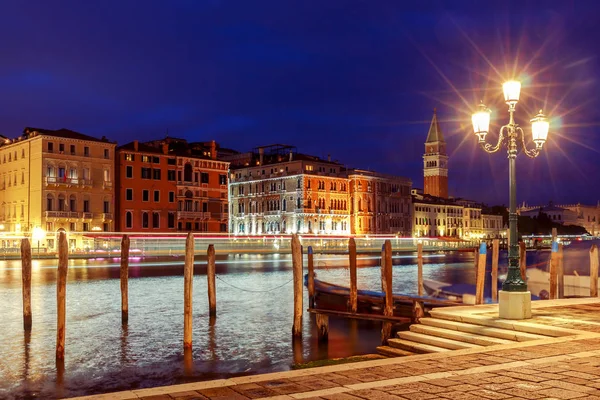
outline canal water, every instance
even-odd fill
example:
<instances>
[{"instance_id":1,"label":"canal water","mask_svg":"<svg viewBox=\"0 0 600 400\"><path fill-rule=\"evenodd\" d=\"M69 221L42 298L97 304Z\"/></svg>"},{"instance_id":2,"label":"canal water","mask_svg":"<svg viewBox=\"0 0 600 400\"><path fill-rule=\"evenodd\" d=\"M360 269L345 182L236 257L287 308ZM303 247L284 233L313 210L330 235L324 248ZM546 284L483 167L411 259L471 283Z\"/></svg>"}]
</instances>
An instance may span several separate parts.
<instances>
[{"instance_id":1,"label":"canal water","mask_svg":"<svg viewBox=\"0 0 600 400\"><path fill-rule=\"evenodd\" d=\"M291 369L296 365L316 360L374 353L380 339L380 325L376 323L330 319L330 341L325 345L317 343L316 326L307 313L303 314L303 340L293 347L291 333L293 306L291 257L287 254L219 256L217 260L217 319L209 320L205 260L196 260L194 283L193 348L191 359L183 356L183 263L181 259L139 259L130 261L129 322L127 327L121 327L119 268L119 259L72 260L68 263L66 345L64 368L55 364L56 322L56 260L33 260L32 293L33 331L25 336L22 325L22 305L20 261L0 261L0 398L57 398L158 386ZM472 252L425 254L424 278L450 282L475 283ZM416 292L416 254L393 254L393 292L411 294ZM348 285L347 257L342 255L316 255L315 263L318 279ZM359 257L358 288L377 290L380 286L379 257L365 255ZM309 303L305 296L305 309Z\"/></svg>"}]
</instances>

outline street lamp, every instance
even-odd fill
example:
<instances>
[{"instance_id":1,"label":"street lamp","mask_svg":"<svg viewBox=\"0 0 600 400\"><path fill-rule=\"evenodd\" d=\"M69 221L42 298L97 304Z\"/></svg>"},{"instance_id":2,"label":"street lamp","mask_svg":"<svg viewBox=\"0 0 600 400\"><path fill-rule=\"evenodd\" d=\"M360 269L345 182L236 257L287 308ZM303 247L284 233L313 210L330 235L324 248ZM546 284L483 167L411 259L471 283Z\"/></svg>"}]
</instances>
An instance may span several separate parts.
<instances>
[{"instance_id":1,"label":"street lamp","mask_svg":"<svg viewBox=\"0 0 600 400\"><path fill-rule=\"evenodd\" d=\"M518 319L531 318L531 296L527 289L527 284L521 279L519 264L519 256L517 238L516 189L516 157L519 149L529 157L534 158L538 156L548 136L549 124L541 110L531 121L532 125L532 139L535 144L535 148L529 150L526 145L524 131L514 120L514 112L520 96L521 83L517 81L508 81L503 84L504 99L507 104L510 117L508 125L501 126L497 143L493 145L486 142L486 136L489 130L491 111L482 103L479 107L479 111L473 114L472 119L474 132L482 148L488 153L496 153L505 143L507 148L509 163L509 233L508 256L508 273L499 295L499 318Z\"/></svg>"},{"instance_id":2,"label":"street lamp","mask_svg":"<svg viewBox=\"0 0 600 400\"><path fill-rule=\"evenodd\" d=\"M40 227L34 227L32 231L32 238L35 242L37 239L38 249L38 259L40 256L40 241L44 239L46 235L46 232Z\"/></svg>"}]
</instances>

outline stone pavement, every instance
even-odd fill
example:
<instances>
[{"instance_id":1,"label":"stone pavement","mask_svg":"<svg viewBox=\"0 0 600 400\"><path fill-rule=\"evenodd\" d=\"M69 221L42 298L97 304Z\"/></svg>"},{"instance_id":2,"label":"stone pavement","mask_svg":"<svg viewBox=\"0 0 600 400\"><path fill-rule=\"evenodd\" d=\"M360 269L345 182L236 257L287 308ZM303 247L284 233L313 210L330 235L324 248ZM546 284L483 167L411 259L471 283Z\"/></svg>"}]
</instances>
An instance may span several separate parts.
<instances>
[{"instance_id":1,"label":"stone pavement","mask_svg":"<svg viewBox=\"0 0 600 400\"><path fill-rule=\"evenodd\" d=\"M538 326L541 330L566 328L573 331L564 336L478 348L394 358L235 378L113 393L84 397L88 399L146 399L151 400L186 399L236 400L253 399L319 399L342 400L371 399L450 399L454 400L499 399L600 399L600 299L567 299L562 300L534 302L533 319L525 321L513 321L514 325L527 324L528 328ZM497 304L472 307L453 307L451 312L491 319L497 314Z\"/></svg>"}]
</instances>

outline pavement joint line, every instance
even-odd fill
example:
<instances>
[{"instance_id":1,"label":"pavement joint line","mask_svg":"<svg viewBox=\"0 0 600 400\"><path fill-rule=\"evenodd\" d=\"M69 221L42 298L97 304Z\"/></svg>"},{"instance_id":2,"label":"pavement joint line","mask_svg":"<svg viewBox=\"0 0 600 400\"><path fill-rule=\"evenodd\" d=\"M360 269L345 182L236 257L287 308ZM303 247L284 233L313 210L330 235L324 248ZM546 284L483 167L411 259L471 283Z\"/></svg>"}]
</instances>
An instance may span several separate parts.
<instances>
[{"instance_id":1,"label":"pavement joint line","mask_svg":"<svg viewBox=\"0 0 600 400\"><path fill-rule=\"evenodd\" d=\"M536 318L546 319L560 321L564 321L570 323L576 323L592 325L596 326L600 326L600 322L589 321L576 319L570 319L558 317L541 315L543 316L537 316ZM572 328L562 328L560 329L564 329L573 330Z\"/></svg>"},{"instance_id":2,"label":"pavement joint line","mask_svg":"<svg viewBox=\"0 0 600 400\"><path fill-rule=\"evenodd\" d=\"M263 397L259 399L261 400L288 400L295 399L289 395L275 395L277 396Z\"/></svg>"},{"instance_id":3,"label":"pavement joint line","mask_svg":"<svg viewBox=\"0 0 600 400\"><path fill-rule=\"evenodd\" d=\"M352 389L342 386L332 388L324 389L308 392L302 392L288 395L296 399L301 399L306 398L324 396L348 392Z\"/></svg>"},{"instance_id":4,"label":"pavement joint line","mask_svg":"<svg viewBox=\"0 0 600 400\"><path fill-rule=\"evenodd\" d=\"M233 382L227 379L219 379L216 380L197 382L168 386L163 386L155 388L149 388L133 390L132 392L138 396L141 397L179 392L194 390L199 390L220 387L232 386Z\"/></svg>"}]
</instances>

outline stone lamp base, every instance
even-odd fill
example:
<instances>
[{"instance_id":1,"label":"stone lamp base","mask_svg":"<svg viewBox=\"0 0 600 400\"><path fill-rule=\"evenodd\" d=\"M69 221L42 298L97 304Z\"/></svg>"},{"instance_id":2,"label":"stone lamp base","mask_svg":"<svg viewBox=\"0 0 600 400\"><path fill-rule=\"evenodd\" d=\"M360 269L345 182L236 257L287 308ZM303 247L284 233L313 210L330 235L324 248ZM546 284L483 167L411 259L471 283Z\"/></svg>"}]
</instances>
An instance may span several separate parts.
<instances>
[{"instance_id":1,"label":"stone lamp base","mask_svg":"<svg viewBox=\"0 0 600 400\"><path fill-rule=\"evenodd\" d=\"M499 318L505 319L520 320L532 318L531 307L531 294L529 291L525 292L510 292L499 290Z\"/></svg>"}]
</instances>

